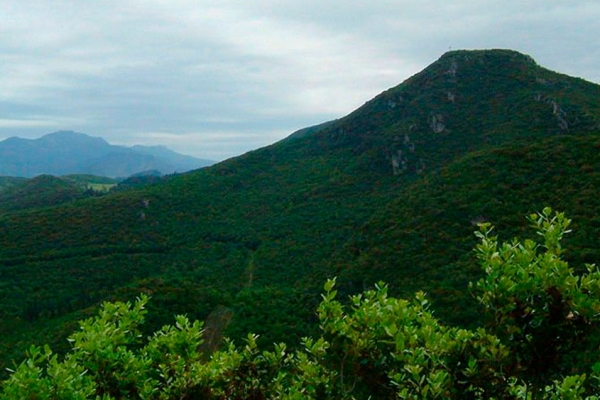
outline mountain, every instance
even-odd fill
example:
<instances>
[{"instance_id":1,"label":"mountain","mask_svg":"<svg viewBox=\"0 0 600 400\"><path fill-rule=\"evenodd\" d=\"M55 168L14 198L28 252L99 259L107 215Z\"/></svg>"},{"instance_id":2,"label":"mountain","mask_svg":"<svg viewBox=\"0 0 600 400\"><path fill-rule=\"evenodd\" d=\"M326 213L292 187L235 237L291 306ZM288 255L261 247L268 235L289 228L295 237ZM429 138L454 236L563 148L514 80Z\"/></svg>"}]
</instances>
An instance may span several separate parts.
<instances>
[{"instance_id":1,"label":"mountain","mask_svg":"<svg viewBox=\"0 0 600 400\"><path fill-rule=\"evenodd\" d=\"M58 177L47 175L39 175L33 178L0 177L0 214L15 211L44 207L51 207L81 199L101 195L118 186L121 182L111 178L89 175L69 175ZM126 186L118 189L123 190Z\"/></svg>"},{"instance_id":2,"label":"mountain","mask_svg":"<svg viewBox=\"0 0 600 400\"><path fill-rule=\"evenodd\" d=\"M391 294L408 295L419 289L430 293L436 315L447 323L473 326L479 323L466 283L481 276L472 251L477 221L492 221L506 237L523 233L527 223L523 216L549 206L565 212L574 220L572 233L565 241L567 258L577 266L599 261L600 203L596 188L600 186L600 86L544 69L528 56L509 50L451 51L419 73L378 96L344 118L298 132L278 143L191 173L169 177L155 184L50 208L36 208L0 214L0 345L1 361L20 356L27 343L52 341L58 348L67 346L64 336L102 300L132 299L141 292L150 294L148 331L172 321L172 314L181 313L207 321L207 328L216 339L223 333L238 340L250 332L258 333L263 342L292 341L315 330L315 310L325 278L337 276L340 296L360 292L381 280L389 282Z\"/></svg>"},{"instance_id":3,"label":"mountain","mask_svg":"<svg viewBox=\"0 0 600 400\"><path fill-rule=\"evenodd\" d=\"M0 212L5 212L28 209L39 207L50 206L79 199L84 197L84 189L81 185L69 180L48 175L40 175L36 177L29 179L22 183L0 192Z\"/></svg>"},{"instance_id":4,"label":"mountain","mask_svg":"<svg viewBox=\"0 0 600 400\"><path fill-rule=\"evenodd\" d=\"M26 181L26 178L13 177L5 176L0 176L0 192L1 192L7 189L18 185Z\"/></svg>"},{"instance_id":5,"label":"mountain","mask_svg":"<svg viewBox=\"0 0 600 400\"><path fill-rule=\"evenodd\" d=\"M146 154L160 159L168 163L179 166L187 171L188 170L197 169L199 161L204 162L203 167L215 163L209 160L200 160L191 156L182 155L171 150L164 146L146 146L136 145L131 148L136 152L142 154Z\"/></svg>"},{"instance_id":6,"label":"mountain","mask_svg":"<svg viewBox=\"0 0 600 400\"><path fill-rule=\"evenodd\" d=\"M199 159L173 152L164 147L153 147L135 146L130 148L119 146L109 145L104 139L70 131L60 131L32 140L13 137L0 142L0 175L23 177L32 177L43 174L59 175L76 174L88 174L111 177L126 177L133 174L150 170L157 170L164 174L168 174L176 172L183 172L211 165L212 161Z\"/></svg>"}]
</instances>

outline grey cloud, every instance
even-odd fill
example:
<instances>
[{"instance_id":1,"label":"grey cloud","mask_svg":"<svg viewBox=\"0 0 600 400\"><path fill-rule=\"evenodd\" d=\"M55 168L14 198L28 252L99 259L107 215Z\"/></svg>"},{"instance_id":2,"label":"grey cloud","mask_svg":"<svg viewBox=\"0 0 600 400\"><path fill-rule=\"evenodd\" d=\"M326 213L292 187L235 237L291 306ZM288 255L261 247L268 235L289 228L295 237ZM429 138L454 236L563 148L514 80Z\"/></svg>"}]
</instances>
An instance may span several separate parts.
<instances>
[{"instance_id":1,"label":"grey cloud","mask_svg":"<svg viewBox=\"0 0 600 400\"><path fill-rule=\"evenodd\" d=\"M464 1L458 2L385 0L374 2L347 0L284 2L273 0L188 0L107 0L99 2L25 0L0 4L0 138L15 135L34 137L58 129L73 129L102 136L114 143L162 144L200 157L225 158L274 142L297 129L346 114L380 92L403 81L426 66L450 48L511 48L531 54L543 66L598 82L596 22L600 14L600 4L594 1Z\"/></svg>"}]
</instances>

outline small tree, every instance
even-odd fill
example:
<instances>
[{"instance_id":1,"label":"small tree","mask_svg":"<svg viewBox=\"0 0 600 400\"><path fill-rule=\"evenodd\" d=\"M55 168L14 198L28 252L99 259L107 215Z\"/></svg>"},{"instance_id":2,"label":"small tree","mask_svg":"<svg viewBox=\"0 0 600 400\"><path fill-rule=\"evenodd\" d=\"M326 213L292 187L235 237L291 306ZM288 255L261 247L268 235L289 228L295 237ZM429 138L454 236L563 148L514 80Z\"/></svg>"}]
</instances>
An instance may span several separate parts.
<instances>
[{"instance_id":1,"label":"small tree","mask_svg":"<svg viewBox=\"0 0 600 400\"><path fill-rule=\"evenodd\" d=\"M580 370L581 365L573 365L573 351L581 344L586 342L597 330L600 313L600 272L595 265L585 265L586 273L577 275L561 257L563 253L561 241L572 222L561 213L555 213L549 208L545 208L541 213L530 215L528 219L542 241L527 240L499 243L497 237L491 235L493 228L489 223L480 224L480 231L475 234L482 240L475 249L486 275L474 285L477 299L484 307L488 320L487 328L501 339L504 344L511 349L512 361L509 373L526 381L537 391L541 390L549 380Z\"/></svg>"},{"instance_id":2,"label":"small tree","mask_svg":"<svg viewBox=\"0 0 600 400\"><path fill-rule=\"evenodd\" d=\"M326 293L318 310L322 328L333 349L328 360L331 364L331 368L339 373L338 385L342 394L352 399L357 392L368 398L373 394L374 398L435 399L493 398L503 391L505 378L501 371L509 352L498 339L481 329L476 331L444 326L431 313L424 293L418 292L412 302L387 296L387 287L380 283L375 289L352 297L350 311L346 312L342 304L335 300L332 280L325 285Z\"/></svg>"}]
</instances>

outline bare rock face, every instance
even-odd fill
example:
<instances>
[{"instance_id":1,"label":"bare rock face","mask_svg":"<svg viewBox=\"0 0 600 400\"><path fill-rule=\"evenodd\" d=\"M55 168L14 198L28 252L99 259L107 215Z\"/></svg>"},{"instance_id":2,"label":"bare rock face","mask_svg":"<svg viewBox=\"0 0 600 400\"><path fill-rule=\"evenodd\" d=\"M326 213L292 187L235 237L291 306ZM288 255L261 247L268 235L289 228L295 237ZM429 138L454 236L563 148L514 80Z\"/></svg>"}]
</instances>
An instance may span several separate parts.
<instances>
[{"instance_id":1,"label":"bare rock face","mask_svg":"<svg viewBox=\"0 0 600 400\"><path fill-rule=\"evenodd\" d=\"M403 154L402 150L398 150L392 155L391 160L392 170L394 175L398 175L400 174L407 169L407 159Z\"/></svg>"},{"instance_id":2,"label":"bare rock face","mask_svg":"<svg viewBox=\"0 0 600 400\"><path fill-rule=\"evenodd\" d=\"M557 122L559 130L565 133L569 131L569 124L567 120L567 112L563 109L559 103L552 99L544 96L540 94L538 94L533 98L537 101L547 104L552 107L552 113Z\"/></svg>"},{"instance_id":3,"label":"bare rock face","mask_svg":"<svg viewBox=\"0 0 600 400\"><path fill-rule=\"evenodd\" d=\"M431 113L428 119L429 127L435 134L444 132L445 128L444 119L443 115L438 113Z\"/></svg>"},{"instance_id":4,"label":"bare rock face","mask_svg":"<svg viewBox=\"0 0 600 400\"><path fill-rule=\"evenodd\" d=\"M551 104L553 108L553 114L557 120L558 121L558 125L561 130L565 132L569 132L569 125L566 119L567 114L557 102L553 101L552 100Z\"/></svg>"},{"instance_id":5,"label":"bare rock face","mask_svg":"<svg viewBox=\"0 0 600 400\"><path fill-rule=\"evenodd\" d=\"M422 173L425 169L425 164L418 156L416 152L416 144L411 139L408 133L403 134L405 135L398 135L395 139L395 145L388 149L389 152L388 159L391 163L393 175L400 175L408 172L411 173ZM414 128L414 125L409 126Z\"/></svg>"},{"instance_id":6,"label":"bare rock face","mask_svg":"<svg viewBox=\"0 0 600 400\"><path fill-rule=\"evenodd\" d=\"M455 83L456 81L456 74L458 70L458 65L455 59L450 64L449 68L444 73L447 77L449 82L451 82Z\"/></svg>"}]
</instances>

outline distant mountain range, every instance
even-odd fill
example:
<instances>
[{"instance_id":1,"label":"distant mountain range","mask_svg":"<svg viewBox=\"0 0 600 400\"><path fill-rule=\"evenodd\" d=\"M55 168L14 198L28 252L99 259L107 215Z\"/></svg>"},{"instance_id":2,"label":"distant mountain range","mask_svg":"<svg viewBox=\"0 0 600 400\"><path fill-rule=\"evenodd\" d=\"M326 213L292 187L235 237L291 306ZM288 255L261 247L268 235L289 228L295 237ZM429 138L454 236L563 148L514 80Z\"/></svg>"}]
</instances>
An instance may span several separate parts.
<instances>
[{"instance_id":1,"label":"distant mountain range","mask_svg":"<svg viewBox=\"0 0 600 400\"><path fill-rule=\"evenodd\" d=\"M58 131L36 139L25 139L17 137L12 137L0 142L0 176L33 177L44 174L56 175L79 174L88 174L111 177L126 177L148 171L158 171L163 174L179 173L211 165L213 161L183 155L170 150L163 146L139 146L128 147L112 145L100 137L94 137L81 133L70 131Z\"/></svg>"}]
</instances>

